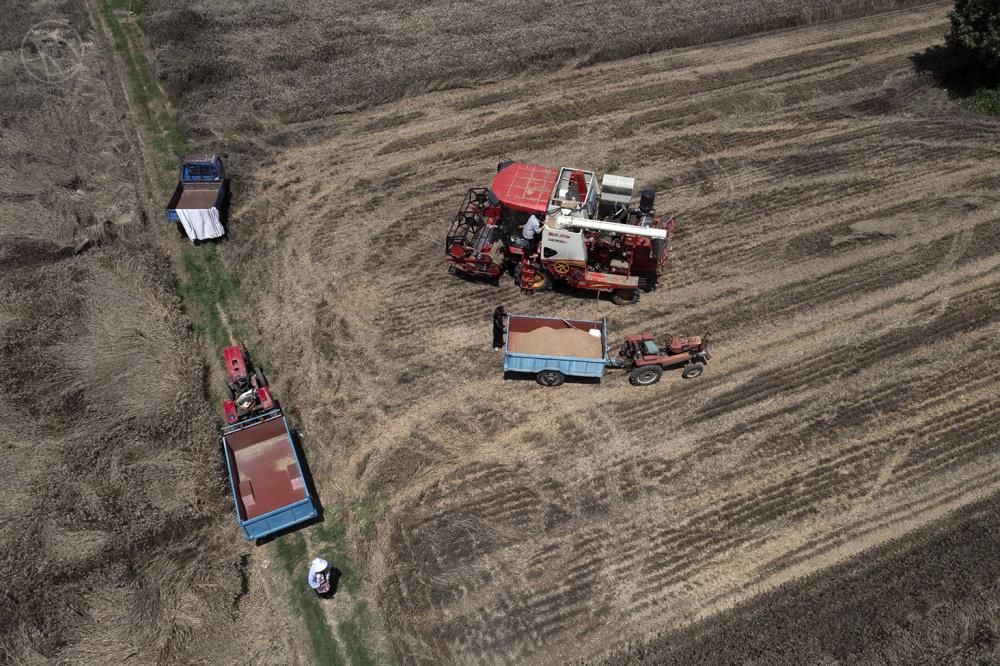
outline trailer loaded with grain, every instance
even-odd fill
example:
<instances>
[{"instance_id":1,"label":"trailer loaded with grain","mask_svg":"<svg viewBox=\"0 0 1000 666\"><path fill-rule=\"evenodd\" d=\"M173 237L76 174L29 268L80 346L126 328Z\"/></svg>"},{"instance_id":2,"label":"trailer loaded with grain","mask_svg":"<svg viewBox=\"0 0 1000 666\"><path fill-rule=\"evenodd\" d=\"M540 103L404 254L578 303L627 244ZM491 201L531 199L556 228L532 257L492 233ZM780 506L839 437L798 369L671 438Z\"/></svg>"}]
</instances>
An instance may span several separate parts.
<instances>
[{"instance_id":1,"label":"trailer loaded with grain","mask_svg":"<svg viewBox=\"0 0 1000 666\"><path fill-rule=\"evenodd\" d=\"M622 368L633 385L650 385L659 381L665 369L683 367L683 378L700 376L710 356L707 346L707 336L699 337L667 336L659 342L650 333L628 334L618 349L618 358L610 358L605 321L573 320L561 318L510 314L507 318L505 329L506 337L503 370L511 375L533 375L538 383L544 386L560 386L568 377L600 379L607 368Z\"/></svg>"}]
</instances>

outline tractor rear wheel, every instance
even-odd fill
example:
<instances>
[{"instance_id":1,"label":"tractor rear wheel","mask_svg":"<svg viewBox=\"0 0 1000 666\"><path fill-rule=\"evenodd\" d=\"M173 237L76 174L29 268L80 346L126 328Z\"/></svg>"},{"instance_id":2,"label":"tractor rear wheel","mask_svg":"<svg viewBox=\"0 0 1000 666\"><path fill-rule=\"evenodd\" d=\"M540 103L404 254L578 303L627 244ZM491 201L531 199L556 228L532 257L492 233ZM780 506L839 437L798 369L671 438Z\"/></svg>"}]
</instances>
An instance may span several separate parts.
<instances>
[{"instance_id":1,"label":"tractor rear wheel","mask_svg":"<svg viewBox=\"0 0 1000 666\"><path fill-rule=\"evenodd\" d=\"M262 387L266 386L266 381L264 376L261 370L257 367L254 367L254 374L257 382L258 388L262 388Z\"/></svg>"},{"instance_id":2,"label":"tractor rear wheel","mask_svg":"<svg viewBox=\"0 0 1000 666\"><path fill-rule=\"evenodd\" d=\"M617 289L612 292L611 299L612 303L616 305L631 305L637 303L640 297L640 291L637 289Z\"/></svg>"},{"instance_id":3,"label":"tractor rear wheel","mask_svg":"<svg viewBox=\"0 0 1000 666\"><path fill-rule=\"evenodd\" d=\"M629 380L632 385L641 386L646 386L654 384L660 381L662 374L662 367L655 365L651 366L642 366L634 368L630 373Z\"/></svg>"},{"instance_id":4,"label":"tractor rear wheel","mask_svg":"<svg viewBox=\"0 0 1000 666\"><path fill-rule=\"evenodd\" d=\"M552 370L545 370L538 373L536 377L536 380L540 385L548 387L556 387L561 385L564 381L565 377L561 372Z\"/></svg>"},{"instance_id":5,"label":"tractor rear wheel","mask_svg":"<svg viewBox=\"0 0 1000 666\"><path fill-rule=\"evenodd\" d=\"M699 376L703 373L704 369L704 365L700 363L694 363L686 366L682 374L682 378L686 379L690 378L694 378Z\"/></svg>"},{"instance_id":6,"label":"tractor rear wheel","mask_svg":"<svg viewBox=\"0 0 1000 666\"><path fill-rule=\"evenodd\" d=\"M233 387L227 380L224 384L225 396L227 396L229 400L235 400L235 393Z\"/></svg>"}]
</instances>

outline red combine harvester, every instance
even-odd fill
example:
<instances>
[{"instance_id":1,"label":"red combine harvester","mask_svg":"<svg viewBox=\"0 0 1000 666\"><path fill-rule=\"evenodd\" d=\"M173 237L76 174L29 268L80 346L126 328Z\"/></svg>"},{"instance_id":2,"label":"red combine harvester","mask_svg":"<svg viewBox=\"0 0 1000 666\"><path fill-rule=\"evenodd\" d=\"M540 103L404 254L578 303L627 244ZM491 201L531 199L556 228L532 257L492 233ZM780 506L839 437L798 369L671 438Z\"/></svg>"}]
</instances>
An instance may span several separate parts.
<instances>
[{"instance_id":1,"label":"red combine harvester","mask_svg":"<svg viewBox=\"0 0 1000 666\"><path fill-rule=\"evenodd\" d=\"M610 292L612 301L620 305L637 303L641 291L653 290L669 258L669 237L674 231L674 218L658 216L654 207L656 193L650 188L642 190L637 206L633 206L634 178L605 174L598 186L596 173L572 168L556 169L509 160L499 164L491 187L470 189L447 236L445 249L450 271L480 277L497 278L509 271L525 293L550 289L556 279L573 288ZM522 238L521 230L532 214L544 222L540 240L534 248Z\"/></svg>"},{"instance_id":2,"label":"red combine harvester","mask_svg":"<svg viewBox=\"0 0 1000 666\"><path fill-rule=\"evenodd\" d=\"M225 384L227 399L223 402L227 423L232 424L255 413L269 410L274 407L274 402L263 374L259 368L254 367L243 345L235 345L222 350L227 372L227 379Z\"/></svg>"}]
</instances>

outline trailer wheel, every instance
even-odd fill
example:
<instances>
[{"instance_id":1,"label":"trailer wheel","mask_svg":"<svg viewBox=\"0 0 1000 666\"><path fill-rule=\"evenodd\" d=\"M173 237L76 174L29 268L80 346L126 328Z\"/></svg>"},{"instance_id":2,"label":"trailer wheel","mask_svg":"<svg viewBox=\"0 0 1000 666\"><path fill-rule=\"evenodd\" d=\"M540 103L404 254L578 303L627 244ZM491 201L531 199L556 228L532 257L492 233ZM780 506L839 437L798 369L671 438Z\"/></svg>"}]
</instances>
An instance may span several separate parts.
<instances>
[{"instance_id":1,"label":"trailer wheel","mask_svg":"<svg viewBox=\"0 0 1000 666\"><path fill-rule=\"evenodd\" d=\"M641 386L646 386L654 384L660 381L662 374L662 367L654 365L655 366L643 366L634 368L630 373L629 381L632 385Z\"/></svg>"},{"instance_id":2,"label":"trailer wheel","mask_svg":"<svg viewBox=\"0 0 1000 666\"><path fill-rule=\"evenodd\" d=\"M694 378L699 376L703 373L704 369L704 365L700 363L694 363L685 367L681 377L685 379Z\"/></svg>"},{"instance_id":3,"label":"trailer wheel","mask_svg":"<svg viewBox=\"0 0 1000 666\"><path fill-rule=\"evenodd\" d=\"M540 385L548 387L555 387L559 386L564 382L565 378L561 372L552 370L545 370L537 373L536 380Z\"/></svg>"},{"instance_id":4,"label":"trailer wheel","mask_svg":"<svg viewBox=\"0 0 1000 666\"><path fill-rule=\"evenodd\" d=\"M619 289L613 291L611 297L612 303L616 305L631 305L637 303L640 297L640 291L637 289Z\"/></svg>"},{"instance_id":5,"label":"trailer wheel","mask_svg":"<svg viewBox=\"0 0 1000 666\"><path fill-rule=\"evenodd\" d=\"M254 374L259 388L266 386L266 381L264 376L261 370L256 366L254 369Z\"/></svg>"}]
</instances>

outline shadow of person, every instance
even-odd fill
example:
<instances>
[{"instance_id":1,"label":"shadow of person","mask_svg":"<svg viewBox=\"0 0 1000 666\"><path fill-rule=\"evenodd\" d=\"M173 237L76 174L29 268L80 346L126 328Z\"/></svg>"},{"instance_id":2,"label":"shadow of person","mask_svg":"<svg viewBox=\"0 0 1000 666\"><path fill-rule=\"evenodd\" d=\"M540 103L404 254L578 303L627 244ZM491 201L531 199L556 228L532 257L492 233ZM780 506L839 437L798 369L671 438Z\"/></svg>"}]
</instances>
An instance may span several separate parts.
<instances>
[{"instance_id":1,"label":"shadow of person","mask_svg":"<svg viewBox=\"0 0 1000 666\"><path fill-rule=\"evenodd\" d=\"M334 567L329 567L328 580L329 587L325 592L317 593L320 597L325 599L333 597L336 593L341 575L340 570Z\"/></svg>"}]
</instances>

